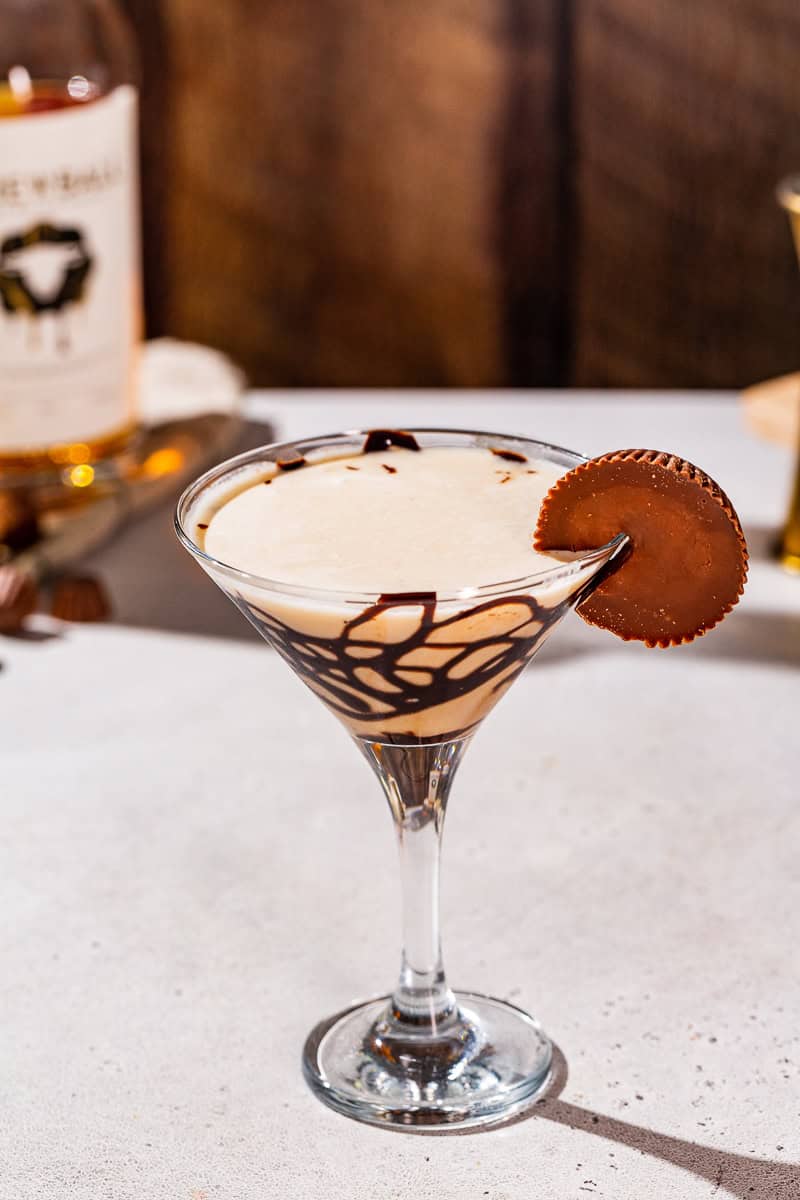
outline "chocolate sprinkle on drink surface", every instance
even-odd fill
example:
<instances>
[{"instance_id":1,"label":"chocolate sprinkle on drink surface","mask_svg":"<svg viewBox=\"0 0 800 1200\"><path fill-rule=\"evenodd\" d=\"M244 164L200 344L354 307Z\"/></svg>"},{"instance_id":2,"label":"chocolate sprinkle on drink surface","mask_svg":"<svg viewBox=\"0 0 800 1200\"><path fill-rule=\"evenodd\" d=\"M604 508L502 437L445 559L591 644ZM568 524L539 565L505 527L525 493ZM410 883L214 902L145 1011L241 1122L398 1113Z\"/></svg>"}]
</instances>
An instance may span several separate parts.
<instances>
[{"instance_id":1,"label":"chocolate sprinkle on drink surface","mask_svg":"<svg viewBox=\"0 0 800 1200\"><path fill-rule=\"evenodd\" d=\"M690 641L711 629L732 609L742 592L747 573L747 548L738 518L726 494L702 470L673 455L648 449L613 452L587 462L560 478L548 493L542 505L534 537L534 549L584 551L605 545L621 532L628 535L630 546L577 610L587 622L608 629L624 640L640 640L651 646L667 647Z\"/></svg>"},{"instance_id":2,"label":"chocolate sprinkle on drink surface","mask_svg":"<svg viewBox=\"0 0 800 1200\"><path fill-rule=\"evenodd\" d=\"M386 450L393 446L413 451L420 451L420 447L414 435L409 432L400 430L375 429L368 432L362 451L365 454Z\"/></svg>"},{"instance_id":3,"label":"chocolate sprinkle on drink surface","mask_svg":"<svg viewBox=\"0 0 800 1200\"><path fill-rule=\"evenodd\" d=\"M278 468L283 471L290 471L298 469L304 466L307 460L302 456L298 456L294 458L286 460L278 460L277 463Z\"/></svg>"},{"instance_id":4,"label":"chocolate sprinkle on drink surface","mask_svg":"<svg viewBox=\"0 0 800 1200\"><path fill-rule=\"evenodd\" d=\"M514 451L500 448L490 448L492 454L504 460L520 463L528 462L527 455Z\"/></svg>"}]
</instances>

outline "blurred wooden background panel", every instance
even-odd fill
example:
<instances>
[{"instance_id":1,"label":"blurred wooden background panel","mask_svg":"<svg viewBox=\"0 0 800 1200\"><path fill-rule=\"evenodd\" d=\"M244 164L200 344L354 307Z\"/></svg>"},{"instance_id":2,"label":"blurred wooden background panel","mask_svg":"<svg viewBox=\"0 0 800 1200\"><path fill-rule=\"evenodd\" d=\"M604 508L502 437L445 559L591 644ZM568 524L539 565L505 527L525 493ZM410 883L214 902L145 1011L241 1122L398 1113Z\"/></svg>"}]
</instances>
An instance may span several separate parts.
<instances>
[{"instance_id":1,"label":"blurred wooden background panel","mask_svg":"<svg viewBox=\"0 0 800 1200\"><path fill-rule=\"evenodd\" d=\"M736 386L797 367L800 360L800 290L785 219L775 206L774 187L780 176L800 168L800 3L792 0L575 0L573 31L573 146L575 173L572 255L572 378L577 384L651 386Z\"/></svg>"},{"instance_id":2,"label":"blurred wooden background panel","mask_svg":"<svg viewBox=\"0 0 800 1200\"><path fill-rule=\"evenodd\" d=\"M556 10L559 0L407 0L401 5L359 0L228 0L222 5L200 0L129 0L143 47L145 83L144 174L150 329L219 345L243 364L255 382L283 385L403 385L460 386L559 381L564 302L559 256Z\"/></svg>"},{"instance_id":3,"label":"blurred wooden background panel","mask_svg":"<svg viewBox=\"0 0 800 1200\"><path fill-rule=\"evenodd\" d=\"M144 58L143 180L149 330L215 344L241 361L256 384L317 386L740 386L800 366L800 290L786 222L773 197L779 177L800 167L800 0L413 0L385 4L362 0L129 0Z\"/></svg>"}]
</instances>

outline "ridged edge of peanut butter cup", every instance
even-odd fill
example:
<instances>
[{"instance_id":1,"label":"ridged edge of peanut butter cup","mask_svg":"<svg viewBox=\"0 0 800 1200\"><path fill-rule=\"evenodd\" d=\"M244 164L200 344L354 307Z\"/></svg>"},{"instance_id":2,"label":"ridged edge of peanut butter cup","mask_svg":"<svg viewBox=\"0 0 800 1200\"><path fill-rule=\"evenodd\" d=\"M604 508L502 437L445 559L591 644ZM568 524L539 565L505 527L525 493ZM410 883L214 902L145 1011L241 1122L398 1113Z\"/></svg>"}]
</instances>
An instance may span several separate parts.
<instances>
[{"instance_id":1,"label":"ridged edge of peanut butter cup","mask_svg":"<svg viewBox=\"0 0 800 1200\"><path fill-rule=\"evenodd\" d=\"M733 608L743 592L748 570L748 550L739 518L728 496L705 471L674 453L653 450L631 449L609 452L583 463L555 481L542 502L533 541L536 551L589 550L608 543L621 532L631 539L631 547L608 572L576 610L587 623L607 629L625 641L638 640L651 647L665 648L690 642L715 628ZM731 531L707 566L706 587L700 571L696 590L687 589L686 561L674 561L675 574L667 574L661 584L660 607L646 614L646 597L655 563L663 573L677 544L686 547L685 538L694 517L700 535L714 513L723 515L716 532ZM608 493L623 484L642 490L643 503L639 512L619 512L615 528L614 505ZM668 492L686 514L686 529L676 531L658 507L658 497ZM603 473L627 463L635 469L628 481L621 477L603 479ZM576 514L574 504L591 496L599 510L586 516ZM702 514L705 499L718 506ZM651 468L651 478L648 482L639 469ZM599 491L587 488L598 475ZM667 616L676 607L682 611L680 618ZM691 487L700 489L692 506ZM714 591L708 591L708 578L713 576ZM637 579L642 581L637 599ZM684 541L672 541L675 534ZM662 556L653 556L661 548Z\"/></svg>"}]
</instances>

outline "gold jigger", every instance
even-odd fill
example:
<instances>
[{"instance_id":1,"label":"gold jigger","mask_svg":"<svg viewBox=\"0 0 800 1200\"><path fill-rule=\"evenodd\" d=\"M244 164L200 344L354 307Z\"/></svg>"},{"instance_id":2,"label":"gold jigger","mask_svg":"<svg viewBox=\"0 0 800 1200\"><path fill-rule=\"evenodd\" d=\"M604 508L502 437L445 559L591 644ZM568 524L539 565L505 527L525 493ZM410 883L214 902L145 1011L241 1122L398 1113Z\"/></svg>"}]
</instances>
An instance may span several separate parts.
<instances>
[{"instance_id":1,"label":"gold jigger","mask_svg":"<svg viewBox=\"0 0 800 1200\"><path fill-rule=\"evenodd\" d=\"M779 545L779 556L782 563L787 569L800 573L800 443L789 510ZM777 189L777 199L788 215L799 263L800 261L800 173L787 178L780 183Z\"/></svg>"}]
</instances>

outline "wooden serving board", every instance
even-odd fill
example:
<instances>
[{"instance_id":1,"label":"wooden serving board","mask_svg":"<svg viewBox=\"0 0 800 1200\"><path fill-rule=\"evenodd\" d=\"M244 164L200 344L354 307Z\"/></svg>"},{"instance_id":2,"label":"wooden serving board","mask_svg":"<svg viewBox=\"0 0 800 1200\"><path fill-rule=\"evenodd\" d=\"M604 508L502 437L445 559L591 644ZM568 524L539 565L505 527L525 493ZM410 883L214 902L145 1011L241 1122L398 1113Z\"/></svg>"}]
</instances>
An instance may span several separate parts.
<instances>
[{"instance_id":1,"label":"wooden serving board","mask_svg":"<svg viewBox=\"0 0 800 1200\"><path fill-rule=\"evenodd\" d=\"M94 551L117 531L122 524L170 498L207 467L232 452L243 425L239 405L245 378L225 357L207 348L164 339L145 345L142 356L140 413L142 424L132 443L118 456L94 465L92 481L84 487L71 484L69 468L31 479L23 474L3 477L3 488L19 491L36 513L39 537L35 543L13 556L12 561L38 579L53 576ZM263 440L271 440L266 427Z\"/></svg>"}]
</instances>

